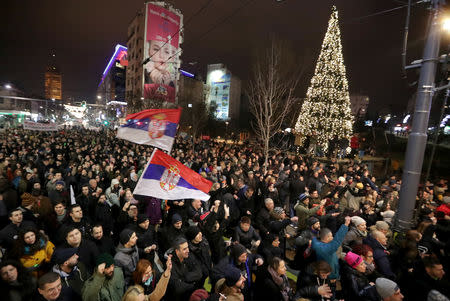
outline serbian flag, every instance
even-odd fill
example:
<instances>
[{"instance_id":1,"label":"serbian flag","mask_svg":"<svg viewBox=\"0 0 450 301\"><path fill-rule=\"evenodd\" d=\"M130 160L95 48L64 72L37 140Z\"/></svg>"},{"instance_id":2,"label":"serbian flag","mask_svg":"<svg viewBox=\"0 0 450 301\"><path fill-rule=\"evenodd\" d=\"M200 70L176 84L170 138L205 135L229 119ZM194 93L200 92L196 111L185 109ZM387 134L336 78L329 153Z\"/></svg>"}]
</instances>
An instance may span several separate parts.
<instances>
[{"instance_id":1,"label":"serbian flag","mask_svg":"<svg viewBox=\"0 0 450 301\"><path fill-rule=\"evenodd\" d=\"M134 190L133 194L149 196L161 199L169 200L190 199L198 199L206 201L210 198L209 193L212 183L170 156L158 149L155 149L145 169Z\"/></svg>"},{"instance_id":2,"label":"serbian flag","mask_svg":"<svg viewBox=\"0 0 450 301\"><path fill-rule=\"evenodd\" d=\"M124 139L139 144L151 145L170 152L174 141L181 112L181 108L176 109L149 109L133 114L127 115L126 120L128 121L118 129L117 138Z\"/></svg>"}]
</instances>

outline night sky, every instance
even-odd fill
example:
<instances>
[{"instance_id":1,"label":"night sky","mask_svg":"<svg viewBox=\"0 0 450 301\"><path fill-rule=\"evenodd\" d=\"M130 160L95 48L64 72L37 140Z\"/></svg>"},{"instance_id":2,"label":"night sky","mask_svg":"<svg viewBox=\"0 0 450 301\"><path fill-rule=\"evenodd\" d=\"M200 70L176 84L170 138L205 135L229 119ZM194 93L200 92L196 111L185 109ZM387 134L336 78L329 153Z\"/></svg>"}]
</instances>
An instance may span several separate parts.
<instances>
[{"instance_id":1,"label":"night sky","mask_svg":"<svg viewBox=\"0 0 450 301\"><path fill-rule=\"evenodd\" d=\"M374 13L403 5L399 0L345 0L337 1L319 0L315 1L289 0L279 3L274 0L213 0L203 12L185 25L185 39L183 44L182 67L191 72L204 74L208 63L224 63L235 74L245 81L249 79L251 72L252 55L257 47L265 47L271 35L290 41L299 58L305 62L306 73L301 81L297 97L304 97L318 56L333 3L338 7L345 63L351 92L359 92L369 96L371 100L370 112L376 112L383 108L391 108L395 111L403 110L414 89L408 89L406 81L401 78L401 51L406 8L375 16L360 18ZM12 82L28 94L44 95L44 72L51 53L55 53L63 78L63 98L73 97L77 100L93 101L101 75L114 50L116 43L126 45L128 25L136 13L145 3L141 0L118 1L114 0L43 0L39 1L8 1L3 6L0 52L2 59L0 71L0 83ZM422 56L427 12L423 6L413 7L407 63ZM185 23L203 5L210 0L176 0L170 2L183 11ZM205 35L208 30L239 8L243 7L230 19ZM188 62L198 62L194 67Z\"/></svg>"}]
</instances>

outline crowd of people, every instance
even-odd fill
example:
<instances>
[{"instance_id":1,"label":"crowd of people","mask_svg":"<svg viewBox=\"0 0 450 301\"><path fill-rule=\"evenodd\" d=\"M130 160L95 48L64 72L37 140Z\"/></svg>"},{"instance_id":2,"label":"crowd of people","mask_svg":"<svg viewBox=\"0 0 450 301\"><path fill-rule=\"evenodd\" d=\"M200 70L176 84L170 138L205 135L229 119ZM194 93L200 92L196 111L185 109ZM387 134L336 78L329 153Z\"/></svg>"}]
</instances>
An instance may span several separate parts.
<instances>
[{"instance_id":1,"label":"crowd of people","mask_svg":"<svg viewBox=\"0 0 450 301\"><path fill-rule=\"evenodd\" d=\"M0 134L0 290L5 300L113 300L274 300L286 301L301 300L449 300L450 284L445 275L449 265L450 241L450 196L445 179L437 179L419 187L417 219L406 233L393 231L401 181L395 176L375 178L367 165L357 161L331 159L324 163L310 156L280 152L271 153L267 163L258 145L177 139L170 155L213 183L208 201L193 199L163 200L148 196L133 195L133 191L152 153L153 148L116 139L113 131L96 132L79 129L50 133L15 129Z\"/></svg>"}]
</instances>

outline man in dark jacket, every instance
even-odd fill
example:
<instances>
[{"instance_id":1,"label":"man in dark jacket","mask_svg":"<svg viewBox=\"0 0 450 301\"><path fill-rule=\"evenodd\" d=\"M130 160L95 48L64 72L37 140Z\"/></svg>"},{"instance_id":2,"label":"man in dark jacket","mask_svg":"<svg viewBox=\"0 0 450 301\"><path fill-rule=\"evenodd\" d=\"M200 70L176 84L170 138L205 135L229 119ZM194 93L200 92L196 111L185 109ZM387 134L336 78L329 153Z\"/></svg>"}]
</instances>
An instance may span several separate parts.
<instances>
[{"instance_id":1,"label":"man in dark jacket","mask_svg":"<svg viewBox=\"0 0 450 301\"><path fill-rule=\"evenodd\" d=\"M103 226L100 224L95 224L92 229L91 234L91 239L97 247L99 252L99 254L106 253L113 255L115 254L115 247L112 238L109 236L104 234L103 230Z\"/></svg>"},{"instance_id":2,"label":"man in dark jacket","mask_svg":"<svg viewBox=\"0 0 450 301\"><path fill-rule=\"evenodd\" d=\"M78 229L73 227L70 227L65 229L64 235L66 242L60 247L65 248L77 248L77 255L79 256L78 260L84 264L89 274L92 273L95 266L95 259L98 254L98 250L95 244L91 241L82 237L81 233Z\"/></svg>"},{"instance_id":3,"label":"man in dark jacket","mask_svg":"<svg viewBox=\"0 0 450 301\"><path fill-rule=\"evenodd\" d=\"M444 268L440 261L433 256L423 258L423 262L425 269L425 273L421 272L417 272L414 278L414 281L411 287L412 289L409 291L405 291L408 300L426 300L428 295L431 290L435 290L446 296L450 296L450 282L444 277L445 273Z\"/></svg>"},{"instance_id":4,"label":"man in dark jacket","mask_svg":"<svg viewBox=\"0 0 450 301\"><path fill-rule=\"evenodd\" d=\"M120 234L120 243L116 249L116 253L114 257L115 265L123 270L126 285L130 285L131 281L132 273L136 270L137 264L139 260L139 256L138 249L136 245L137 239L137 235L133 230L129 229L124 229Z\"/></svg>"},{"instance_id":5,"label":"man in dark jacket","mask_svg":"<svg viewBox=\"0 0 450 301\"><path fill-rule=\"evenodd\" d=\"M153 227L150 227L150 222L148 217L144 214L139 214L137 220L137 226L130 228L135 231L138 238L137 243L139 254L139 258L143 258L147 259L151 262L153 262L156 248L157 248L157 243Z\"/></svg>"},{"instance_id":6,"label":"man in dark jacket","mask_svg":"<svg viewBox=\"0 0 450 301\"><path fill-rule=\"evenodd\" d=\"M168 287L166 294L167 300L181 301L182 300L188 300L193 291L201 287L204 283L201 283L202 275L201 269L199 263L190 255L188 243L186 239L182 237L178 237L175 241L174 246L174 250L172 253L172 269Z\"/></svg>"},{"instance_id":7,"label":"man in dark jacket","mask_svg":"<svg viewBox=\"0 0 450 301\"><path fill-rule=\"evenodd\" d=\"M20 230L25 229L29 227L31 228L35 228L35 223L28 221L23 221L23 214L20 208L17 208L10 211L8 215L11 223L5 227L0 231L0 245L4 247L8 248L12 247L13 243L17 238Z\"/></svg>"},{"instance_id":8,"label":"man in dark jacket","mask_svg":"<svg viewBox=\"0 0 450 301\"><path fill-rule=\"evenodd\" d=\"M233 241L237 242L241 244L249 250L258 248L261 242L261 238L254 228L251 225L251 221L249 217L243 216L241 219L240 224L235 229L233 237Z\"/></svg>"},{"instance_id":9,"label":"man in dark jacket","mask_svg":"<svg viewBox=\"0 0 450 301\"><path fill-rule=\"evenodd\" d=\"M270 221L270 213L274 208L274 203L272 199L268 198L267 197L264 201L264 206L259 212L256 217L255 222L255 226L258 230L259 228L260 233L263 238L267 235L269 234L269 232L268 225Z\"/></svg>"},{"instance_id":10,"label":"man in dark jacket","mask_svg":"<svg viewBox=\"0 0 450 301\"><path fill-rule=\"evenodd\" d=\"M161 229L159 237L159 251L158 255L163 258L165 252L172 246L172 242L178 237L184 237L184 231L182 219L180 215L176 213L176 214L172 215L171 223L165 227Z\"/></svg>"},{"instance_id":11,"label":"man in dark jacket","mask_svg":"<svg viewBox=\"0 0 450 301\"><path fill-rule=\"evenodd\" d=\"M83 215L83 211L80 205L78 204L74 204L69 207L68 212L69 212L69 216L65 223L65 226L77 228L82 234L84 238L89 238L91 229L91 225L89 221L88 222L88 218Z\"/></svg>"},{"instance_id":12,"label":"man in dark jacket","mask_svg":"<svg viewBox=\"0 0 450 301\"><path fill-rule=\"evenodd\" d=\"M390 253L387 249L387 239L384 233L380 232L382 231L375 230L363 240L365 244L369 245L373 250L373 256L376 268L384 277L394 280L396 277L391 268L391 264L388 257Z\"/></svg>"},{"instance_id":13,"label":"man in dark jacket","mask_svg":"<svg viewBox=\"0 0 450 301\"><path fill-rule=\"evenodd\" d=\"M84 282L89 276L83 263L78 261L77 248L57 248L53 254L54 262L56 263L53 267L52 271L56 273L61 277L62 281L62 290L61 294L65 299L72 300L81 300L81 292Z\"/></svg>"},{"instance_id":14,"label":"man in dark jacket","mask_svg":"<svg viewBox=\"0 0 450 301\"><path fill-rule=\"evenodd\" d=\"M186 230L185 235L188 241L189 249L190 252L194 257L201 267L202 271L203 279L199 282L204 283L204 281L209 275L212 268L211 250L207 241L203 238L203 234L197 226L191 226Z\"/></svg>"}]
</instances>

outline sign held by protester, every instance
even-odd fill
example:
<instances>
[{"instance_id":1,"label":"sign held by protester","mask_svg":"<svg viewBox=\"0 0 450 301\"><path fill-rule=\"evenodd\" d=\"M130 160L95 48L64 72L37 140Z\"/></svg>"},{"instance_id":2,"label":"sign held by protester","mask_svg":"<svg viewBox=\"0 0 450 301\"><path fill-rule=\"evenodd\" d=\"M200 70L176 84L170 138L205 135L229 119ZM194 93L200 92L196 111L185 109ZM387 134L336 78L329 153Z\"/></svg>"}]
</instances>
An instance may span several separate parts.
<instances>
[{"instance_id":1,"label":"sign held by protester","mask_svg":"<svg viewBox=\"0 0 450 301\"><path fill-rule=\"evenodd\" d=\"M117 138L124 139L139 144L151 145L170 152L174 142L174 138L176 134L177 128L181 113L181 108L176 109L149 109L133 114L128 115L126 118L127 122L118 129Z\"/></svg>"},{"instance_id":2,"label":"sign held by protester","mask_svg":"<svg viewBox=\"0 0 450 301\"><path fill-rule=\"evenodd\" d=\"M23 129L26 130L46 131L58 131L58 124L54 123L41 123L29 121L24 121L23 125Z\"/></svg>"},{"instance_id":3,"label":"sign held by protester","mask_svg":"<svg viewBox=\"0 0 450 301\"><path fill-rule=\"evenodd\" d=\"M206 201L211 197L208 194L213 183L204 178L196 172L192 170L159 149L155 149L145 169L134 190L133 194L150 196L156 198L169 200L188 199L198 199Z\"/></svg>"}]
</instances>

